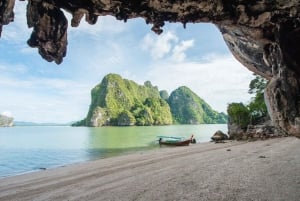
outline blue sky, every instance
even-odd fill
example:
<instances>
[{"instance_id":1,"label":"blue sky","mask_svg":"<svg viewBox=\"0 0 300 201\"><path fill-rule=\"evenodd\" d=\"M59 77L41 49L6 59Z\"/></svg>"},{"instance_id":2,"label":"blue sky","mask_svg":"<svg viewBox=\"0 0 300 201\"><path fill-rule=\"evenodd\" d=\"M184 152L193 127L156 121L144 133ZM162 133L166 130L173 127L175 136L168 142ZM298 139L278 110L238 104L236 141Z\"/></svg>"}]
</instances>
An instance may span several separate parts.
<instances>
[{"instance_id":1,"label":"blue sky","mask_svg":"<svg viewBox=\"0 0 300 201\"><path fill-rule=\"evenodd\" d=\"M51 122L63 123L81 119L85 117L90 103L90 90L101 81L104 76L109 73L117 73L125 78L133 80L141 84L149 80L161 90L166 89L169 93L183 84L191 89L218 111L226 111L227 104L231 102L247 102L251 97L247 93L249 82L253 77L252 73L235 60L230 53L217 28L211 24L188 24L185 30L181 24L166 24L163 33L158 36L151 31L151 25L146 25L143 19L129 20L125 23L117 20L113 17L100 17L96 25L89 25L83 20L78 28L68 28L68 46L67 55L61 65L49 63L41 58L37 50L29 47L26 42L30 36L32 30L27 28L26 16L25 12L26 2L17 1L15 9L15 22L3 27L2 36L0 40L0 113L13 116L18 121Z\"/></svg>"}]
</instances>

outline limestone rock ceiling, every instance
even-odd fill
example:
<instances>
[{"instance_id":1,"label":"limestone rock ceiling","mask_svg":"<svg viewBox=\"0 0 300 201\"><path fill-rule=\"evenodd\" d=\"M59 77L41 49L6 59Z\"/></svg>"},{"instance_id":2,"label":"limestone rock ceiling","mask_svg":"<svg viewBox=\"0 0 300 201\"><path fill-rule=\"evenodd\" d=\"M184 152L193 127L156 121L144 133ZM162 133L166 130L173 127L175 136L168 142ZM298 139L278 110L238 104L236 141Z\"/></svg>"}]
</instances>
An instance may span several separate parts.
<instances>
[{"instance_id":1,"label":"limestone rock ceiling","mask_svg":"<svg viewBox=\"0 0 300 201\"><path fill-rule=\"evenodd\" d=\"M27 15L28 27L33 27L34 29L28 44L33 47L37 47L40 53L46 60L61 63L66 53L67 40L67 36L66 32L68 23L62 11L63 10L71 13L73 17L70 23L74 27L78 26L83 16L89 24L95 24L100 16L110 15L115 16L119 20L127 21L128 19L140 17L145 19L145 22L153 24L152 31L160 34L163 30L164 22L181 22L184 26L187 23L211 22L216 24L220 29L228 46L238 60L245 64L249 69L266 77L271 78L271 73L270 66L266 60L265 49L267 44L274 42L278 39L282 26L290 26L289 35L298 35L294 32L298 22L299 1L283 1L257 0L250 3L246 0L217 0L213 1L195 0L125 0L121 1L111 0L28 0ZM15 0L2 0L0 22L3 25L7 24L13 20L13 8ZM288 46L293 45L293 41L287 41Z\"/></svg>"},{"instance_id":2,"label":"limestone rock ceiling","mask_svg":"<svg viewBox=\"0 0 300 201\"><path fill-rule=\"evenodd\" d=\"M107 15L115 16L117 20L121 20L125 22L130 19L139 17L145 19L145 23L153 24L152 30L159 35L163 30L164 22L178 22L183 24L190 23L211 22L218 26L230 50L235 57L250 70L265 77L273 83L268 90L267 97L269 101L269 107L273 122L285 132L300 136L300 114L299 110L300 96L299 90L300 64L300 20L299 16L300 4L299 0L198 0L72 0L27 0L27 17L28 27L33 27L33 31L28 43L31 47L37 47L40 55L48 61L55 61L58 65L66 55L68 22L62 10L70 12L73 17L70 23L74 27L78 26L83 16L89 24L95 24L99 17ZM0 31L2 30L2 26L12 22L14 17L13 10L15 0L0 0Z\"/></svg>"}]
</instances>

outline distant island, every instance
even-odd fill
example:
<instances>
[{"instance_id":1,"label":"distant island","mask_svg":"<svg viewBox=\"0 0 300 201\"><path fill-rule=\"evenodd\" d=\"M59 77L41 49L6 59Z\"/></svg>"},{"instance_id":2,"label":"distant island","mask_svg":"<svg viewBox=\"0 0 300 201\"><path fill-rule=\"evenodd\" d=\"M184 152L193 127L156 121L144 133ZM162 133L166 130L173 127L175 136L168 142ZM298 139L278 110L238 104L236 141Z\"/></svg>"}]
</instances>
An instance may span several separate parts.
<instances>
[{"instance_id":1,"label":"distant island","mask_svg":"<svg viewBox=\"0 0 300 201\"><path fill-rule=\"evenodd\" d=\"M0 114L0 127L9 127L13 126L13 119L14 118L10 117L3 115Z\"/></svg>"},{"instance_id":2,"label":"distant island","mask_svg":"<svg viewBox=\"0 0 300 201\"><path fill-rule=\"evenodd\" d=\"M146 81L144 85L140 85L133 81L124 79L118 74L107 74L100 83L91 90L91 104L88 112L86 118L71 125L74 126L89 126L93 127L108 126L131 126L135 125L140 126L161 125L182 124L206 124L227 123L227 115L224 113L219 113L211 108L207 103L187 87L183 86L173 91L170 96L166 90L159 91L157 86L153 86L150 81Z\"/></svg>"},{"instance_id":3,"label":"distant island","mask_svg":"<svg viewBox=\"0 0 300 201\"><path fill-rule=\"evenodd\" d=\"M14 126L69 126L73 124L71 123L42 123L32 122L18 121L14 121Z\"/></svg>"}]
</instances>

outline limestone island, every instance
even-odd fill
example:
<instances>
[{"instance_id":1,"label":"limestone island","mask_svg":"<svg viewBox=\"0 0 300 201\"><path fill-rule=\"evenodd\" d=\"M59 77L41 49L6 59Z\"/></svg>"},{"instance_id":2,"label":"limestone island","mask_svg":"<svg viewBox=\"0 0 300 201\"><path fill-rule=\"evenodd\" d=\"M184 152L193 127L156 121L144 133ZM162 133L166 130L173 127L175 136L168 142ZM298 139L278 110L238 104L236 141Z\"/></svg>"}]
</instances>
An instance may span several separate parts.
<instances>
[{"instance_id":1,"label":"limestone island","mask_svg":"<svg viewBox=\"0 0 300 201\"><path fill-rule=\"evenodd\" d=\"M187 87L185 86L180 87L172 92L169 97L167 90L159 91L157 86L152 86L151 81L146 81L144 85L140 85L133 81L124 79L119 75L115 74L107 74L100 83L91 90L91 104L86 118L73 124L73 126L89 126L93 127L108 126L143 126L160 125L183 124L204 124L227 123L227 115L224 113L220 113L210 108L212 107Z\"/></svg>"}]
</instances>

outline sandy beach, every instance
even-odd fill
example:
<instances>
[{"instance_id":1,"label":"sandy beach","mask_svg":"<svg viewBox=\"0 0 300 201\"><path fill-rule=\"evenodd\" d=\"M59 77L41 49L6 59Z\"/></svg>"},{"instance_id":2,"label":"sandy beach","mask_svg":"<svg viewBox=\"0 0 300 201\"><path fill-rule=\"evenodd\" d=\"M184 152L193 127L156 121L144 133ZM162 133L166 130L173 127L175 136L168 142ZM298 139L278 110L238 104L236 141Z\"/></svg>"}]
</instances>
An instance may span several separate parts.
<instances>
[{"instance_id":1,"label":"sandy beach","mask_svg":"<svg viewBox=\"0 0 300 201\"><path fill-rule=\"evenodd\" d=\"M291 137L252 142L231 142L215 144L211 143L202 143L186 147L164 148L105 159L78 164L0 179L0 201L53 200L76 200L80 201L91 200L97 201L102 200L130 201L137 200L189 200L193 201L210 200L222 200L239 201L244 200L283 201L299 201L300 195L300 139Z\"/></svg>"}]
</instances>

